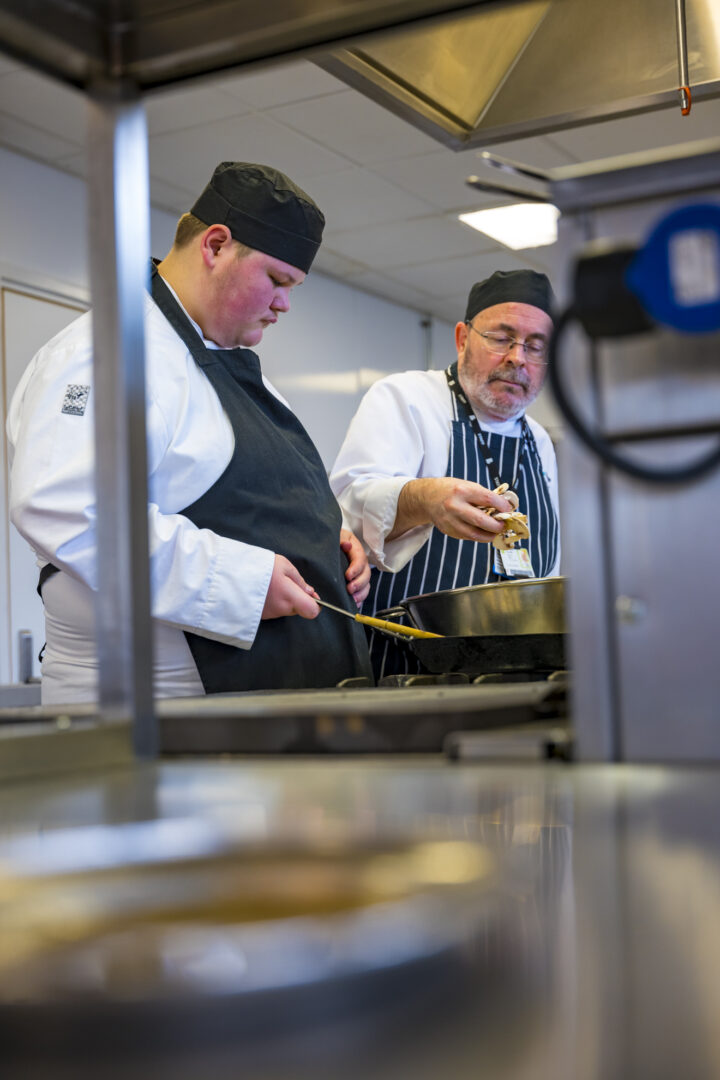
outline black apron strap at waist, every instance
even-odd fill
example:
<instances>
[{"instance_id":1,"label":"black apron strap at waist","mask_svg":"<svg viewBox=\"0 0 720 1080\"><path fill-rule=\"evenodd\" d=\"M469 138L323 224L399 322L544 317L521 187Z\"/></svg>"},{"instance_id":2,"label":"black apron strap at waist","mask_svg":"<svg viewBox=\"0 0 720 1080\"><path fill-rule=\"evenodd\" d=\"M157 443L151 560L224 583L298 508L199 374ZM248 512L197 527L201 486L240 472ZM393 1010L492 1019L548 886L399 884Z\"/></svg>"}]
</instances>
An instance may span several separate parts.
<instances>
[{"instance_id":1,"label":"black apron strap at waist","mask_svg":"<svg viewBox=\"0 0 720 1080\"><path fill-rule=\"evenodd\" d=\"M37 588L38 595L42 598L42 589L47 580L55 574L59 572L59 568L50 563L49 563L44 566L40 570Z\"/></svg>"}]
</instances>

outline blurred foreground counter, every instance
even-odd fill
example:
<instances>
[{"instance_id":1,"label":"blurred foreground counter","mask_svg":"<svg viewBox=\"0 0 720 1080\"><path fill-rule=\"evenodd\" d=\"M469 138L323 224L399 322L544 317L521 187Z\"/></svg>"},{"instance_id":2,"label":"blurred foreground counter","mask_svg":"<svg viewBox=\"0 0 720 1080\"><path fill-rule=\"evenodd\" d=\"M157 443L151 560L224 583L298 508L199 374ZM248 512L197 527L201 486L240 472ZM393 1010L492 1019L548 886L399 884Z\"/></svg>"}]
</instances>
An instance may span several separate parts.
<instances>
[{"instance_id":1,"label":"blurred foreground counter","mask_svg":"<svg viewBox=\"0 0 720 1080\"><path fill-rule=\"evenodd\" d=\"M260 1080L421 1080L432 1077L555 1080L720 1077L720 927L720 788L716 769L546 764L453 764L438 756L386 758L198 759L109 768L42 780L4 781L0 796L0 1069L4 1079L101 1080L132 1075L162 1080L245 1078Z\"/></svg>"}]
</instances>

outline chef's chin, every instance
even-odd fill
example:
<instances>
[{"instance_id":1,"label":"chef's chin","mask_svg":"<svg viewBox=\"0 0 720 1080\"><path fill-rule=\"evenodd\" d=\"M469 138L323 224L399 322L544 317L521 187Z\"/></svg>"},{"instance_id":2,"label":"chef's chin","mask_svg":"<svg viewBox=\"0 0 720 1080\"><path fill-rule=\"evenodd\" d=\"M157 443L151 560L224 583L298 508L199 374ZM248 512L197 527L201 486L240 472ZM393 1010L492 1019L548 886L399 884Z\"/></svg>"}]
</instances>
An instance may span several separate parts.
<instances>
[{"instance_id":1,"label":"chef's chin","mask_svg":"<svg viewBox=\"0 0 720 1080\"><path fill-rule=\"evenodd\" d=\"M527 403L525 392L516 393L511 390L501 390L496 387L487 387L485 392L480 395L481 402L489 416L496 419L509 420L521 414L524 410Z\"/></svg>"},{"instance_id":2,"label":"chef's chin","mask_svg":"<svg viewBox=\"0 0 720 1080\"><path fill-rule=\"evenodd\" d=\"M253 348L261 342L265 327L259 327L252 330L248 330L239 336L236 347Z\"/></svg>"}]
</instances>

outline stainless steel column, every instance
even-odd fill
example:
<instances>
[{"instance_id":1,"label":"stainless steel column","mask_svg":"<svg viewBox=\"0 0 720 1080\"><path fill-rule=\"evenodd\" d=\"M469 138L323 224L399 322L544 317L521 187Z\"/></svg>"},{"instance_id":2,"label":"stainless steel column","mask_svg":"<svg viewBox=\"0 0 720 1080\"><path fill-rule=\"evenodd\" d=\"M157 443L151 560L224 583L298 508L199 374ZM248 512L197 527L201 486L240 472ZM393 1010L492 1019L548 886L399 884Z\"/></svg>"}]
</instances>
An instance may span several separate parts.
<instances>
[{"instance_id":1,"label":"stainless steel column","mask_svg":"<svg viewBox=\"0 0 720 1080\"><path fill-rule=\"evenodd\" d=\"M560 456L560 488L563 499L563 548L571 581L569 606L573 679L572 699L577 755L582 760L720 762L717 681L717 577L705 562L706 543L720 531L720 472L717 468L692 482L654 484L609 468L569 431ZM588 364L590 344L583 334L565 339L564 383L589 429L602 432L625 457L651 468L675 468L710 455L717 443L720 375L717 334L682 335L660 327L651 335L627 338L607 336L597 343L596 375ZM566 236L572 236L573 218L592 212L598 237L639 247L680 198L717 200L720 189L720 141L714 140L552 171L549 198L563 213Z\"/></svg>"},{"instance_id":2,"label":"stainless steel column","mask_svg":"<svg viewBox=\"0 0 720 1080\"><path fill-rule=\"evenodd\" d=\"M133 719L135 751L141 756L155 756L158 747L152 697L152 646L149 578L143 310L149 258L149 193L145 112L136 86L111 80L89 88L89 194L88 215L93 323L98 562L99 587L96 607L100 710L104 719Z\"/></svg>"}]
</instances>

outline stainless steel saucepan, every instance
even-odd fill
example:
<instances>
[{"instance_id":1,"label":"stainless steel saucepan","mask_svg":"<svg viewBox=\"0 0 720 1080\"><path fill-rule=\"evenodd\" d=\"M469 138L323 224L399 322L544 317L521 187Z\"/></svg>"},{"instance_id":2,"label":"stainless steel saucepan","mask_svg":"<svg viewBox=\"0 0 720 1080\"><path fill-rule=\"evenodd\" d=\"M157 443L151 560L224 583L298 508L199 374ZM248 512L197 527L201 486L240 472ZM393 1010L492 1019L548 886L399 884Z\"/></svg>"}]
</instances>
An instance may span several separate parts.
<instances>
[{"instance_id":1,"label":"stainless steel saucepan","mask_svg":"<svg viewBox=\"0 0 720 1080\"><path fill-rule=\"evenodd\" d=\"M537 634L564 634L566 629L565 614L565 577L513 580L442 591L406 598L399 606L407 612L412 623L419 629L447 636L501 636Z\"/></svg>"}]
</instances>

